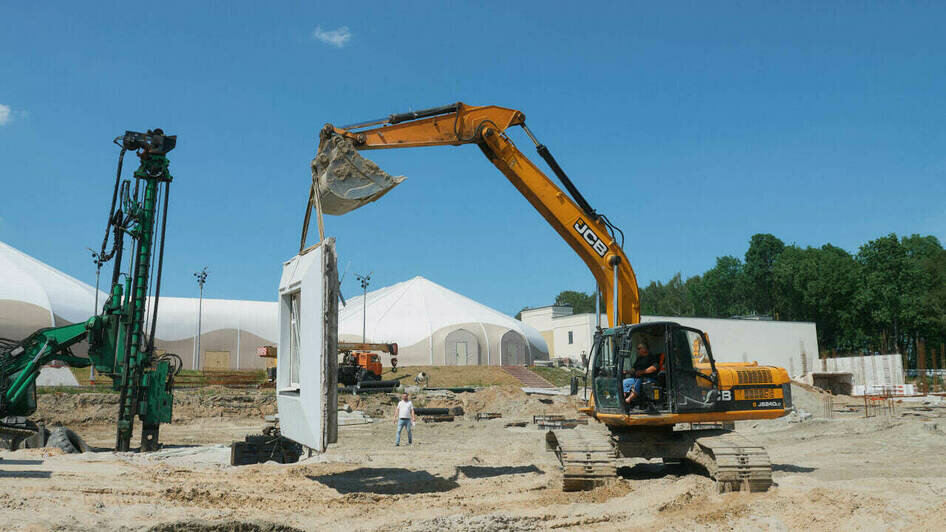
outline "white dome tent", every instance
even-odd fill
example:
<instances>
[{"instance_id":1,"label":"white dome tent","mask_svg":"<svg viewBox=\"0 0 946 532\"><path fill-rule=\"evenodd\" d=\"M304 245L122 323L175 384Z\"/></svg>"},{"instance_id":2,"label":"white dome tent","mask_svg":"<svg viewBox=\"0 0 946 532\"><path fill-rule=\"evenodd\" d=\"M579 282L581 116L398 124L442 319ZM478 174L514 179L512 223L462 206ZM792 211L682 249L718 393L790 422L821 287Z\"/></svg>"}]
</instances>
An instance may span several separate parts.
<instances>
[{"instance_id":1,"label":"white dome tent","mask_svg":"<svg viewBox=\"0 0 946 532\"><path fill-rule=\"evenodd\" d=\"M528 365L537 360L548 360L548 349L545 341L535 328L419 276L407 281L367 293L366 338L368 342L398 342L398 365ZM362 340L363 305L366 296L358 296L347 301L347 305L339 309L338 332L340 341L358 342Z\"/></svg>"},{"instance_id":2,"label":"white dome tent","mask_svg":"<svg viewBox=\"0 0 946 532\"><path fill-rule=\"evenodd\" d=\"M549 359L547 343L535 328L421 277L416 278L368 293L367 336L369 341L398 343L400 365L521 365ZM95 288L72 277L0 241L0 337L18 340L42 327L61 326L84 321L94 314ZM277 344L277 302L203 299L199 369L251 369L264 367L267 360L257 357L256 347ZM180 355L186 369L193 369L198 299L162 296L159 304L155 348ZM358 296L339 309L339 340L360 342L362 338L362 301L365 296ZM86 344L80 343L74 350L77 355L85 356ZM99 291L99 307L108 295Z\"/></svg>"},{"instance_id":3,"label":"white dome tent","mask_svg":"<svg viewBox=\"0 0 946 532\"><path fill-rule=\"evenodd\" d=\"M67 325L88 319L94 312L95 288L80 281L0 241L0 337L20 339L40 328ZM99 302L105 301L106 293L99 291Z\"/></svg>"},{"instance_id":4,"label":"white dome tent","mask_svg":"<svg viewBox=\"0 0 946 532\"><path fill-rule=\"evenodd\" d=\"M41 328L67 325L88 320L95 312L95 288L52 267L0 241L0 337L19 340ZM203 298L200 368L208 368L207 361L216 358L221 365L210 369L251 369L265 367L266 361L257 356L256 347L276 344L276 302L225 300ZM180 355L187 370L193 367L198 305L198 299L161 296L155 346L162 351L169 351ZM85 356L88 344L81 342L72 349L78 356ZM104 305L107 294L99 290L98 306Z\"/></svg>"}]
</instances>

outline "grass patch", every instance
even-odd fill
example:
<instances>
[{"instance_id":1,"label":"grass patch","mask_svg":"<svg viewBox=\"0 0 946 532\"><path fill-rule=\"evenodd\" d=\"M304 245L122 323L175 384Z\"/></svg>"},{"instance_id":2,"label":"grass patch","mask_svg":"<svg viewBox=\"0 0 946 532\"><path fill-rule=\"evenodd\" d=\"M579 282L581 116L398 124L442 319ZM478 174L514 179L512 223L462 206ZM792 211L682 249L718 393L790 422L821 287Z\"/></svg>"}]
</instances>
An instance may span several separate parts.
<instances>
[{"instance_id":1,"label":"grass patch","mask_svg":"<svg viewBox=\"0 0 946 532\"><path fill-rule=\"evenodd\" d=\"M98 385L93 386L37 386L37 395L52 394L60 393L67 394L101 393L119 393L112 389L110 385Z\"/></svg>"},{"instance_id":2,"label":"grass patch","mask_svg":"<svg viewBox=\"0 0 946 532\"><path fill-rule=\"evenodd\" d=\"M537 366L528 368L535 373L548 381L556 387L560 387L569 386L573 376L583 377L585 373L582 371L569 368L547 367L541 367Z\"/></svg>"},{"instance_id":3,"label":"grass patch","mask_svg":"<svg viewBox=\"0 0 946 532\"><path fill-rule=\"evenodd\" d=\"M90 373L90 368L88 367L81 368L73 367L69 367L70 370L74 375L80 386L93 386L89 379ZM111 389L112 379L105 375L101 374L96 371L94 387L96 388L103 387Z\"/></svg>"}]
</instances>

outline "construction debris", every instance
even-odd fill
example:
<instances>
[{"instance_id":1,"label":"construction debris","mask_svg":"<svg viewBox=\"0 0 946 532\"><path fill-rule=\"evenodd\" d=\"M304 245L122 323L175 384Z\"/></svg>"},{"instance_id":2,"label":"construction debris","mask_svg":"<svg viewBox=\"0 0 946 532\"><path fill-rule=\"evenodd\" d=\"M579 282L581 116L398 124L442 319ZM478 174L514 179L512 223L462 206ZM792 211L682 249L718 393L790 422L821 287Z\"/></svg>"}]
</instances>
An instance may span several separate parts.
<instances>
[{"instance_id":1,"label":"construction debris","mask_svg":"<svg viewBox=\"0 0 946 532\"><path fill-rule=\"evenodd\" d=\"M231 443L230 465L235 466L263 463L270 461L281 463L293 463L297 462L302 452L302 446L281 436L278 427L274 425L268 425L260 435L247 435L244 442L236 442Z\"/></svg>"},{"instance_id":2,"label":"construction debris","mask_svg":"<svg viewBox=\"0 0 946 532\"><path fill-rule=\"evenodd\" d=\"M357 425L373 423L374 419L363 412L359 410L351 411L346 411L340 410L338 414L338 426L344 426Z\"/></svg>"},{"instance_id":3,"label":"construction debris","mask_svg":"<svg viewBox=\"0 0 946 532\"><path fill-rule=\"evenodd\" d=\"M547 429L564 428L562 429L574 428L578 425L588 425L588 418L579 418L569 419L562 415L537 415L533 417L533 423L542 429Z\"/></svg>"},{"instance_id":4,"label":"construction debris","mask_svg":"<svg viewBox=\"0 0 946 532\"><path fill-rule=\"evenodd\" d=\"M439 422L451 422L455 420L455 416L451 415L428 415L426 416L422 416L422 420L426 423Z\"/></svg>"}]
</instances>

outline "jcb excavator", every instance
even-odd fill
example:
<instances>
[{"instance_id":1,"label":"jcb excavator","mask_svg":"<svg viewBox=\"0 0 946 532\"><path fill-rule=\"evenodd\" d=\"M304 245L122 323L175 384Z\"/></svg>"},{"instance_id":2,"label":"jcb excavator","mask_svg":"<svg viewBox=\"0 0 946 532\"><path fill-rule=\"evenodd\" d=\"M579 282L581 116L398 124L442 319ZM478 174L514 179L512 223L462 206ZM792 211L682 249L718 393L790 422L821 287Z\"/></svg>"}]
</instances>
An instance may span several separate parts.
<instances>
[{"instance_id":1,"label":"jcb excavator","mask_svg":"<svg viewBox=\"0 0 946 532\"><path fill-rule=\"evenodd\" d=\"M612 303L606 311L610 327L596 330L586 381L588 402L580 411L600 421L607 430L583 429L547 432L546 443L562 462L564 490L586 489L615 476L621 458L660 458L669 463L687 460L704 466L722 490L766 490L772 482L770 461L765 450L730 430L735 420L768 419L784 416L791 408L790 381L784 368L759 366L754 363L717 363L705 333L673 322L640 324L640 304L635 274L622 248L624 235L606 216L593 210L548 150L527 127L522 111L494 106L475 107L459 103L426 110L392 115L382 119L341 127L328 124L321 130L319 151L312 163L313 182L304 222L301 249L304 245L312 207L321 213L341 215L379 198L404 179L390 176L356 152L362 150L476 144L590 268L605 298ZM644 380L637 403L627 404L621 378L632 372L640 343L659 360L653 378ZM505 131L519 125L567 191L567 195L518 150Z\"/></svg>"}]
</instances>

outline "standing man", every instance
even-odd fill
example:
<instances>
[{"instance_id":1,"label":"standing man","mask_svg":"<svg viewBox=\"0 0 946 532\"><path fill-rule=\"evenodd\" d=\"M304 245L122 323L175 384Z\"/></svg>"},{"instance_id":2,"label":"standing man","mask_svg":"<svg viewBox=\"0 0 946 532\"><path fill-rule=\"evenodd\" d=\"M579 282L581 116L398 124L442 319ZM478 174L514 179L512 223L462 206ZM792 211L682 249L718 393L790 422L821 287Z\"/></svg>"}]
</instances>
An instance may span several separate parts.
<instances>
[{"instance_id":1,"label":"standing man","mask_svg":"<svg viewBox=\"0 0 946 532\"><path fill-rule=\"evenodd\" d=\"M416 418L413 405L407 393L402 393L401 400L397 405L396 410L396 422L397 426L396 445L399 447L402 429L406 427L408 436L408 445L412 445L412 426Z\"/></svg>"}]
</instances>

